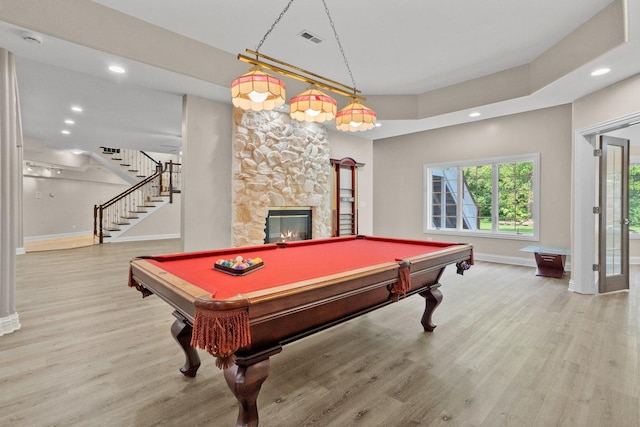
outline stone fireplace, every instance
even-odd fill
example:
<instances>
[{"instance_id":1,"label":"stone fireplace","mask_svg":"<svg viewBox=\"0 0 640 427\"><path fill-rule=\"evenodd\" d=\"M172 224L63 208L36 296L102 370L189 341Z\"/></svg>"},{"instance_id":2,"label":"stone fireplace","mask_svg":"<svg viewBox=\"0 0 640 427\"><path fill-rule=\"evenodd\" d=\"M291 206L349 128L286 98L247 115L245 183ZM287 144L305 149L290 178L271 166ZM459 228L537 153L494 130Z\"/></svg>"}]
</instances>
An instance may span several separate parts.
<instances>
[{"instance_id":1,"label":"stone fireplace","mask_svg":"<svg viewBox=\"0 0 640 427\"><path fill-rule=\"evenodd\" d=\"M312 238L312 209L309 207L271 207L266 219L265 236L265 243L274 243L288 241L308 240Z\"/></svg>"},{"instance_id":2,"label":"stone fireplace","mask_svg":"<svg viewBox=\"0 0 640 427\"><path fill-rule=\"evenodd\" d=\"M285 208L304 207L312 211L311 226L311 237L316 238L330 237L332 221L330 200L332 171L330 161L328 131L320 124L299 122L291 119L288 114L272 111L252 112L234 108L233 141L232 241L235 246L260 245L267 240L265 229L270 207L281 207Z\"/></svg>"}]
</instances>

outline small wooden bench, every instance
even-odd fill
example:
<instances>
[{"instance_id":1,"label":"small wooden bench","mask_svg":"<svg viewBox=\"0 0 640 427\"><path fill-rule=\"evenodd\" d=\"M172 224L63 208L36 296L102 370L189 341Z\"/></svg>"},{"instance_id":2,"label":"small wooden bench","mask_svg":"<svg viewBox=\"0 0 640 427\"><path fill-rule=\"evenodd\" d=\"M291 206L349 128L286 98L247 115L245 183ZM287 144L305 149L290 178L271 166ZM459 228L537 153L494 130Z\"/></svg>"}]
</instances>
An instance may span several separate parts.
<instances>
[{"instance_id":1,"label":"small wooden bench","mask_svg":"<svg viewBox=\"0 0 640 427\"><path fill-rule=\"evenodd\" d=\"M537 265L536 275L545 277L562 278L565 270L564 269L566 257L570 255L570 250L566 249L542 245L531 245L520 249L520 251L534 253L535 258Z\"/></svg>"}]
</instances>

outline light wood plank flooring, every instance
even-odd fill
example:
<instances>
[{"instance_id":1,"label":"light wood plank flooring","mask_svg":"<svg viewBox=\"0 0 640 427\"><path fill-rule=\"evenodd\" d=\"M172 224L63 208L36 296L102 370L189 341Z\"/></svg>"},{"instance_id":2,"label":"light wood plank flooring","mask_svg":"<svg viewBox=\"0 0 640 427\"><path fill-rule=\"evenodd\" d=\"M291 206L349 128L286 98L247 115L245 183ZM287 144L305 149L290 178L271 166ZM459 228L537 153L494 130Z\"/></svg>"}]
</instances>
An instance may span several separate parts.
<instances>
[{"instance_id":1,"label":"light wood plank flooring","mask_svg":"<svg viewBox=\"0 0 640 427\"><path fill-rule=\"evenodd\" d=\"M631 291L601 296L586 296L567 292L568 280L535 277L534 269L479 262L461 277L450 267L442 279L444 300L433 316L438 326L434 333L423 333L420 322L424 299L415 296L285 347L282 353L272 357L271 370L258 399L262 426L640 426L639 300L636 269ZM137 255L179 252L178 240L119 243L56 251L27 253L18 257L17 307L23 329L0 338L0 426L234 426L237 405L213 359L202 351L203 364L196 379L185 378L177 371L183 362L183 354L170 335L171 308L155 296L142 300L138 292L127 287L128 260Z\"/></svg>"}]
</instances>

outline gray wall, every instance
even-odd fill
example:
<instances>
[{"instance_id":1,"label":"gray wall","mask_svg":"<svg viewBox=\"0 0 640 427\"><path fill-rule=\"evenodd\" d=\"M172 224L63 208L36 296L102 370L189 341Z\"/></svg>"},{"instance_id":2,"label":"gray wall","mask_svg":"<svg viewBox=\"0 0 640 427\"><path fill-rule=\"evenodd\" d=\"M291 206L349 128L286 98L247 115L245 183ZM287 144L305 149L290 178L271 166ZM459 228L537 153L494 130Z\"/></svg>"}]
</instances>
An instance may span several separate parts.
<instances>
[{"instance_id":1,"label":"gray wall","mask_svg":"<svg viewBox=\"0 0 640 427\"><path fill-rule=\"evenodd\" d=\"M556 107L407 135L375 141L373 145L373 161L378 166L373 177L374 199L374 234L410 238L468 242L473 244L477 255L491 255L486 259L510 261L514 258L530 258L518 250L532 242L504 239L440 235L428 235L423 232L423 164L430 163L470 160L540 152L540 243L568 248L572 245L570 241L571 171L571 105Z\"/></svg>"},{"instance_id":2,"label":"gray wall","mask_svg":"<svg viewBox=\"0 0 640 427\"><path fill-rule=\"evenodd\" d=\"M24 235L26 240L66 235L81 234L91 234L93 230L93 205L105 202L128 188L128 185L61 178L43 178L24 176L23 181L23 219Z\"/></svg>"}]
</instances>

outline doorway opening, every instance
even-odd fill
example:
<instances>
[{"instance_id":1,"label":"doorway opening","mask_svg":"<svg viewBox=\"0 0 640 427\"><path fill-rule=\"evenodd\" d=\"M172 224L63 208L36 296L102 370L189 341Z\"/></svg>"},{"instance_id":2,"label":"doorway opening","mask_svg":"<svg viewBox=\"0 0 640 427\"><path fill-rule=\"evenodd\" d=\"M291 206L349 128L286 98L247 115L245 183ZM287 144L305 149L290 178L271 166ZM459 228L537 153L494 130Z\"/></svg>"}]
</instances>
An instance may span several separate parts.
<instances>
[{"instance_id":1,"label":"doorway opening","mask_svg":"<svg viewBox=\"0 0 640 427\"><path fill-rule=\"evenodd\" d=\"M594 156L594 152L599 146L598 139L600 135L613 136L630 140L631 147L631 158L634 158L633 144L640 144L640 112L586 128L576 130L574 137L574 167L573 177L574 183L572 220L573 224L572 259L572 275L569 285L569 290L585 294L595 294L599 292L600 279L598 270L601 266L598 228L600 220L600 215L595 213L594 208L599 208L600 186L601 180L599 176L599 157ZM640 247L640 240L632 239L630 245ZM629 262L629 250L625 260Z\"/></svg>"}]
</instances>

